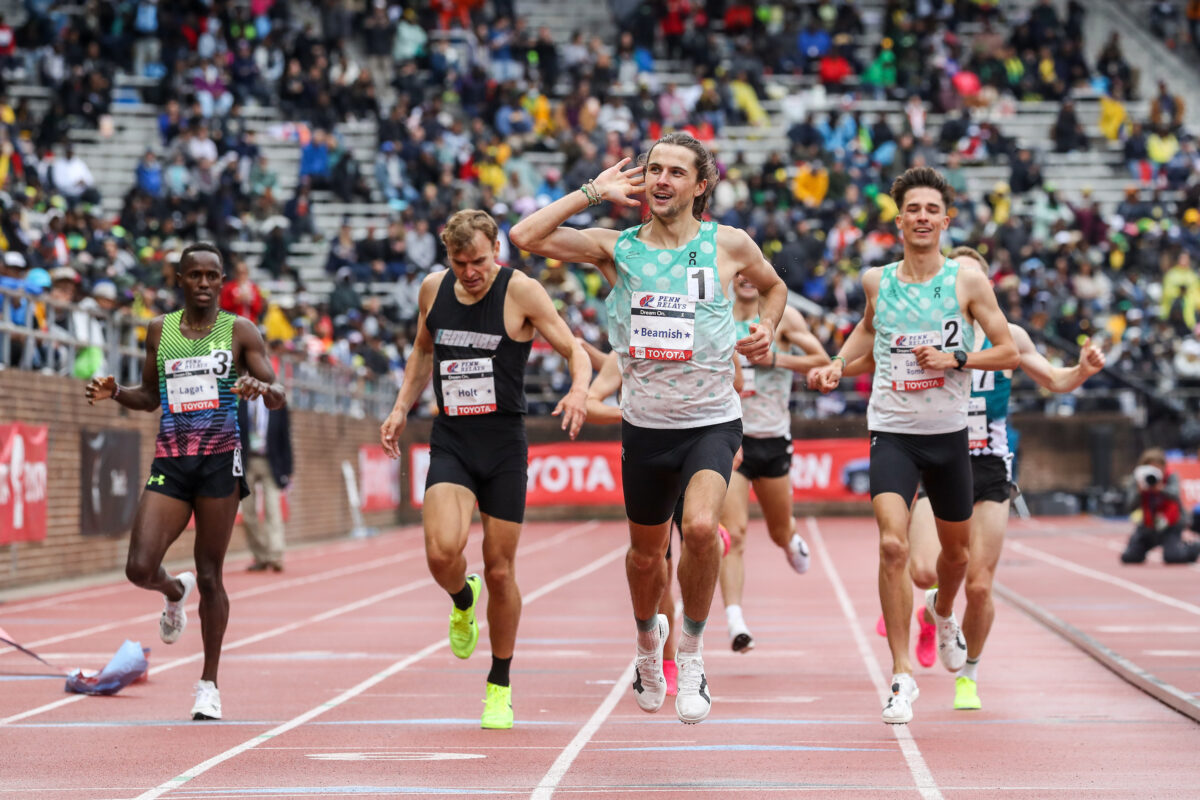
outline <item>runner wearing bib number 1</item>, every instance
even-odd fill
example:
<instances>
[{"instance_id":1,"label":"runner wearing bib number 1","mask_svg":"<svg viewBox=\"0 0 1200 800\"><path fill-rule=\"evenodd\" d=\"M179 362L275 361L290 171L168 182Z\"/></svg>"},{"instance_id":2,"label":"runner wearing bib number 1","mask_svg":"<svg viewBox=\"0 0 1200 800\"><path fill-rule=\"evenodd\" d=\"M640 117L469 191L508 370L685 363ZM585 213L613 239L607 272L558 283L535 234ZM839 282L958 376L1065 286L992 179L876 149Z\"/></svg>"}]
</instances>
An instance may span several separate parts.
<instances>
[{"instance_id":1,"label":"runner wearing bib number 1","mask_svg":"<svg viewBox=\"0 0 1200 800\"><path fill-rule=\"evenodd\" d=\"M661 654L669 622L656 612L666 584L663 567L673 506L683 490L683 545L678 571L685 615L676 660L678 671L677 715L685 724L705 720L712 705L702 658L702 637L719 572L717 528L735 453L741 442L741 406L732 382L734 349L752 359L767 355L786 302L786 288L745 231L701 220L718 175L711 154L689 134L671 133L658 140L640 164L628 169L625 158L580 188L520 221L509 234L516 247L564 261L595 264L614 287L608 298L609 337L622 371L622 475L631 540L626 569L638 634L634 691L640 708L656 713L666 697ZM638 208L645 194L650 221L622 232L595 228L580 231L562 226L569 218L603 202ZM740 342L735 336L729 285L739 273L760 289L763 296L761 319Z\"/></svg>"},{"instance_id":2,"label":"runner wearing bib number 1","mask_svg":"<svg viewBox=\"0 0 1200 800\"><path fill-rule=\"evenodd\" d=\"M964 270L940 253L940 235L948 226L953 192L941 174L927 166L908 169L894 182L890 193L900 211L897 221L904 247L903 261L866 271L862 280L867 302L863 317L830 365L809 373L809 386L827 392L838 386L846 364L873 352L876 368L868 410L871 498L880 534L879 589L893 663L891 691L881 717L885 723L908 723L918 692L907 650L913 599L907 573L910 506L920 481L929 493L942 551L937 563L938 588L927 593L926 604L938 627L939 655L946 669L959 670L967 653L952 607L966 572L972 507L972 489L967 426L970 369L1001 370L1014 368L1020 359L987 279L975 270ZM994 346L978 352L972 348L976 321Z\"/></svg>"},{"instance_id":3,"label":"runner wearing bib number 1","mask_svg":"<svg viewBox=\"0 0 1200 800\"><path fill-rule=\"evenodd\" d=\"M483 523L484 582L488 589L487 615L493 660L485 688L482 728L505 729L513 727L510 671L522 602L515 576L515 556L524 515L527 480L525 369L534 335L539 332L569 363L573 386L553 413L563 416L562 428L574 439L586 416L586 394L591 375L590 362L539 282L494 262L499 249L499 228L489 213L466 209L451 216L441 234L451 269L426 276L420 288L417 334L395 406L381 427L381 444L391 457L400 458L400 439L409 413L432 376L439 409L430 438L430 459L422 512L428 565L435 580L453 599L448 635L453 654L465 660L474 652L479 633L474 611L481 591L480 575L466 573L465 549L476 503Z\"/></svg>"},{"instance_id":4,"label":"runner wearing bib number 1","mask_svg":"<svg viewBox=\"0 0 1200 800\"><path fill-rule=\"evenodd\" d=\"M722 521L731 536L730 552L721 563L720 583L731 647L735 652L747 653L755 647L754 639L744 619L741 607L744 583L744 553L749 512L749 491L753 485L771 541L782 550L793 570L802 574L808 570L808 546L795 528L790 474L792 461L791 420L789 409L793 373L804 374L831 361L819 341L813 336L799 311L788 306L777 328L770 352L753 361L746 359L742 364L743 449L745 458L732 476L722 511ZM741 275L735 281L734 319L739 333L746 332L758 320L760 301L758 290ZM790 352L798 347L804 355Z\"/></svg>"},{"instance_id":5,"label":"runner wearing bib number 1","mask_svg":"<svg viewBox=\"0 0 1200 800\"><path fill-rule=\"evenodd\" d=\"M166 602L160 621L160 636L165 643L177 642L187 624L186 605L193 590L198 588L204 663L192 711L193 720L222 718L216 675L230 607L222 579L223 564L240 500L250 493L243 474L236 400L262 398L269 409L280 409L286 400L283 387L278 384L261 335L252 321L219 310L218 299L224 271L219 249L202 242L185 248L178 264L185 309L152 320L148 327L142 381L139 387L120 387L112 376L91 380L84 391L90 404L110 398L130 410L152 411L161 407L162 415L151 472L133 524L125 575L134 585L162 593ZM172 576L161 567L167 550L183 531L194 513L196 524L194 551L196 569Z\"/></svg>"}]
</instances>

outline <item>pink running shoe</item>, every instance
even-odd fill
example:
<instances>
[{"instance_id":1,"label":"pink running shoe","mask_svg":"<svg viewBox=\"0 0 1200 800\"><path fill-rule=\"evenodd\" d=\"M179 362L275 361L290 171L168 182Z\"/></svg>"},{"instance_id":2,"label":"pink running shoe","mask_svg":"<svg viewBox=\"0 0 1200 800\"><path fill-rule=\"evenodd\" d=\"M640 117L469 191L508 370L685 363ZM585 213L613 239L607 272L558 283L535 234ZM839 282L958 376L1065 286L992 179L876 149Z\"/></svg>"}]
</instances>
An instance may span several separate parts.
<instances>
[{"instance_id":1,"label":"pink running shoe","mask_svg":"<svg viewBox=\"0 0 1200 800\"><path fill-rule=\"evenodd\" d=\"M937 661L937 644L936 635L937 629L935 624L926 621L924 608L917 610L916 616L919 627L919 636L916 648L917 661L924 667L931 667Z\"/></svg>"},{"instance_id":2,"label":"pink running shoe","mask_svg":"<svg viewBox=\"0 0 1200 800\"><path fill-rule=\"evenodd\" d=\"M675 660L663 660L663 671L666 687L666 693L669 697L677 695L677 682L678 668Z\"/></svg>"},{"instance_id":3,"label":"pink running shoe","mask_svg":"<svg viewBox=\"0 0 1200 800\"><path fill-rule=\"evenodd\" d=\"M730 534L724 526L719 524L718 527L718 533L723 544L723 550L722 557L727 556L730 548L731 540Z\"/></svg>"},{"instance_id":4,"label":"pink running shoe","mask_svg":"<svg viewBox=\"0 0 1200 800\"><path fill-rule=\"evenodd\" d=\"M876 631L879 636L883 637L887 637L887 632L885 620L883 615L881 612L876 625Z\"/></svg>"}]
</instances>

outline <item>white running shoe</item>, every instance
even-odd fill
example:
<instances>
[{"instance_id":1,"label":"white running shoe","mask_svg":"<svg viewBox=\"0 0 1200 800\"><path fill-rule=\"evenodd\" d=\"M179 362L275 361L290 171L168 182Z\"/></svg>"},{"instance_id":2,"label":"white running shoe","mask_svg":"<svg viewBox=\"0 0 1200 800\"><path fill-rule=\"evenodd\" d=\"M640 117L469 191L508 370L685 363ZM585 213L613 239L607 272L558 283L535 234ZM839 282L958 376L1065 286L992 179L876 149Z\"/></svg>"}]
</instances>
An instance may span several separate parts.
<instances>
[{"instance_id":1,"label":"white running shoe","mask_svg":"<svg viewBox=\"0 0 1200 800\"><path fill-rule=\"evenodd\" d=\"M657 614L657 642L654 650L646 653L638 646L635 664L635 678L632 685L640 708L649 713L658 712L665 700L667 687L663 669L663 650L669 634L669 622L665 615Z\"/></svg>"},{"instance_id":2,"label":"white running shoe","mask_svg":"<svg viewBox=\"0 0 1200 800\"><path fill-rule=\"evenodd\" d=\"M908 674L893 675L891 688L892 692L885 705L882 712L882 721L889 724L904 724L910 722L913 717L912 703L919 697L919 690L914 679Z\"/></svg>"},{"instance_id":3,"label":"white running shoe","mask_svg":"<svg viewBox=\"0 0 1200 800\"><path fill-rule=\"evenodd\" d=\"M219 690L213 682L201 679L196 685L195 690L196 700L191 712L193 720L220 720L222 716L221 705Z\"/></svg>"},{"instance_id":4,"label":"white running shoe","mask_svg":"<svg viewBox=\"0 0 1200 800\"><path fill-rule=\"evenodd\" d=\"M809 550L807 544L798 532L795 532L788 544L787 550L788 554L788 560L793 569L800 574L806 573L809 567Z\"/></svg>"},{"instance_id":5,"label":"white running shoe","mask_svg":"<svg viewBox=\"0 0 1200 800\"><path fill-rule=\"evenodd\" d=\"M744 626L730 630L731 648L734 652L743 653L747 653L755 648L755 641L749 630Z\"/></svg>"},{"instance_id":6,"label":"white running shoe","mask_svg":"<svg viewBox=\"0 0 1200 800\"><path fill-rule=\"evenodd\" d=\"M925 599L926 608L937 627L938 653L942 665L951 672L957 672L964 666L967 656L966 644L959 625L953 612L947 617L942 620L934 611L938 589L927 590Z\"/></svg>"},{"instance_id":7,"label":"white running shoe","mask_svg":"<svg viewBox=\"0 0 1200 800\"><path fill-rule=\"evenodd\" d=\"M160 635L163 642L169 644L176 642L180 637L186 627L187 619L185 607L191 593L195 589L196 583L195 575L189 570L176 576L183 586L183 594L180 600L175 602L166 599L160 622Z\"/></svg>"},{"instance_id":8,"label":"white running shoe","mask_svg":"<svg viewBox=\"0 0 1200 800\"><path fill-rule=\"evenodd\" d=\"M700 652L686 654L676 652L676 663L678 667L676 705L676 711L680 721L686 724L695 724L707 719L711 706L711 699L704 669L703 660Z\"/></svg>"}]
</instances>

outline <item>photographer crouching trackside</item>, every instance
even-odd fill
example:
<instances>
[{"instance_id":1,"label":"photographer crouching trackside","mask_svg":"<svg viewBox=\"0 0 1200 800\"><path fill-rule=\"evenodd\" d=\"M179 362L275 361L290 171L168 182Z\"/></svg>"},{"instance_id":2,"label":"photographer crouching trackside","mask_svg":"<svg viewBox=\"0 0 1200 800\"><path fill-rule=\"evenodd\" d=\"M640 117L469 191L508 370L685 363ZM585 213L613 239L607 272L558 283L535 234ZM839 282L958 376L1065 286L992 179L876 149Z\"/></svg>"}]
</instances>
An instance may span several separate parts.
<instances>
[{"instance_id":1,"label":"photographer crouching trackside","mask_svg":"<svg viewBox=\"0 0 1200 800\"><path fill-rule=\"evenodd\" d=\"M1163 547L1163 561L1170 564L1194 563L1200 555L1200 542L1193 541L1185 542L1183 536L1185 517L1181 502L1178 476L1167 473L1165 455L1161 449L1152 448L1143 452L1127 486L1128 505L1131 511L1140 511L1140 519L1121 556L1123 563L1143 563L1148 552L1157 546Z\"/></svg>"}]
</instances>

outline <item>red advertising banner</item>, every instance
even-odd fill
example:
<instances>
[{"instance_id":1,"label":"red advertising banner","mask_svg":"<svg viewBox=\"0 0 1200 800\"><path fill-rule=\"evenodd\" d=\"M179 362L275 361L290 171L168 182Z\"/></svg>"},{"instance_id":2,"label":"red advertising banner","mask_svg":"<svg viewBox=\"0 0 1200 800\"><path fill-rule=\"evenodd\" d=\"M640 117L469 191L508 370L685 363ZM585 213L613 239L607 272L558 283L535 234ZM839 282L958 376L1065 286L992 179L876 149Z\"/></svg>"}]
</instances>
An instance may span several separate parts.
<instances>
[{"instance_id":1,"label":"red advertising banner","mask_svg":"<svg viewBox=\"0 0 1200 800\"><path fill-rule=\"evenodd\" d=\"M40 541L46 539L47 525L48 448L48 427L16 423L0 426L0 544L22 541Z\"/></svg>"},{"instance_id":2,"label":"red advertising banner","mask_svg":"<svg viewBox=\"0 0 1200 800\"><path fill-rule=\"evenodd\" d=\"M529 452L527 506L590 505L622 505L620 442L564 443L530 445ZM869 497L869 443L865 437L852 439L803 440L795 442L790 475L795 501L862 501ZM414 507L421 507L429 462L429 446L413 444L409 451L411 498Z\"/></svg>"},{"instance_id":3,"label":"red advertising banner","mask_svg":"<svg viewBox=\"0 0 1200 800\"><path fill-rule=\"evenodd\" d=\"M530 507L565 505L624 505L621 484L620 442L565 442L561 443L530 445L529 450L528 481L526 505ZM409 449L412 505L417 508L422 505L429 460L429 446L413 445Z\"/></svg>"},{"instance_id":4,"label":"red advertising banner","mask_svg":"<svg viewBox=\"0 0 1200 800\"><path fill-rule=\"evenodd\" d=\"M382 511L396 509L400 504L399 462L390 458L380 445L361 445L359 449L360 508L364 511Z\"/></svg>"},{"instance_id":5,"label":"red advertising banner","mask_svg":"<svg viewBox=\"0 0 1200 800\"><path fill-rule=\"evenodd\" d=\"M1190 511L1200 505L1200 461L1195 458L1168 459L1167 468L1168 474L1175 474L1179 478L1181 501L1184 511Z\"/></svg>"}]
</instances>

